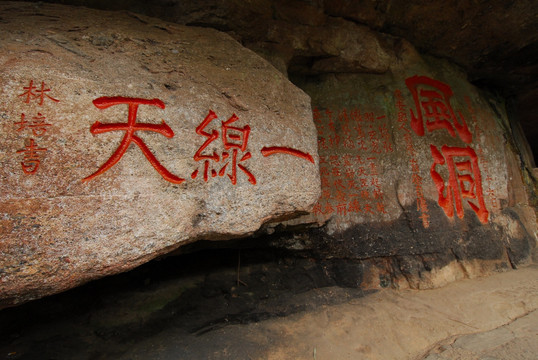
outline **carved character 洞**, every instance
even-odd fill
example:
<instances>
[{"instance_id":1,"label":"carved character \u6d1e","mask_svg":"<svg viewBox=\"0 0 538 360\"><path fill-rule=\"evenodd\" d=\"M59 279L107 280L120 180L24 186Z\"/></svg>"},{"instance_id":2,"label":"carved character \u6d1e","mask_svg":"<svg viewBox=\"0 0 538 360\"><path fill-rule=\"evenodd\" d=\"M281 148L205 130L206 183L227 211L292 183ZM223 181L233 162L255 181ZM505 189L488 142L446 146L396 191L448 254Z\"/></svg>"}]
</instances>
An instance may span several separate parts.
<instances>
[{"instance_id":1,"label":"carved character \u6d1e","mask_svg":"<svg viewBox=\"0 0 538 360\"><path fill-rule=\"evenodd\" d=\"M459 218L463 218L463 198L467 201L482 223L487 223L489 214L486 208L483 196L481 175L478 165L478 158L474 150L470 147L456 147L442 146L441 151L436 147L431 144L431 151L434 162L431 168L431 176L436 186L439 198L438 202L448 217L453 217L454 213L454 207ZM437 166L446 165L448 172L448 182L443 179L441 175L437 170Z\"/></svg>"}]
</instances>

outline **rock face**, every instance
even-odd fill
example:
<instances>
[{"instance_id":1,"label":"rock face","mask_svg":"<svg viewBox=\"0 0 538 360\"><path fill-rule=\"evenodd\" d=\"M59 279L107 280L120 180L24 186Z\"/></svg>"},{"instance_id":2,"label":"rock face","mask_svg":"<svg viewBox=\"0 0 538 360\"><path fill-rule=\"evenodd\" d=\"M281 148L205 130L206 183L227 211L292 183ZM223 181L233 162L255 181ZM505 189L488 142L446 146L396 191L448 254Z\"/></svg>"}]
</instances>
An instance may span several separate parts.
<instances>
[{"instance_id":1,"label":"rock face","mask_svg":"<svg viewBox=\"0 0 538 360\"><path fill-rule=\"evenodd\" d=\"M365 275L359 282L361 287L400 286L419 288L436 287L465 276L472 276L525 263L536 245L536 216L529 203L518 167L503 103L473 87L462 72L448 62L421 56L405 41L395 46L390 70L383 74L330 74L298 78L293 80L311 96L315 122L318 130L322 195L312 214L300 220L324 225L306 237L293 237L284 241L282 246L311 251L322 257L358 259Z\"/></svg>"},{"instance_id":2,"label":"rock face","mask_svg":"<svg viewBox=\"0 0 538 360\"><path fill-rule=\"evenodd\" d=\"M320 195L316 133L308 97L266 62L228 36L215 30L180 26L129 13L112 13L53 5L1 2L0 7L0 85L2 96L0 100L0 308L64 290L92 279L126 270L197 239L223 239L243 236L256 232L264 222L308 212Z\"/></svg>"},{"instance_id":3,"label":"rock face","mask_svg":"<svg viewBox=\"0 0 538 360\"><path fill-rule=\"evenodd\" d=\"M493 4L485 17L485 5L461 6L455 1L427 4L415 0L402 7L389 2L219 1L154 1L127 0L105 4L95 0L65 0L70 3L136 11L186 25L198 25L223 30L272 63L275 69L227 36L210 29L189 28L130 13L106 13L70 8L68 17L64 7L1 2L1 44L0 153L2 184L0 289L6 305L66 289L93 278L126 270L197 239L225 239L282 229L295 230L253 240L294 251L293 255L338 263L334 274L345 273L345 286L433 288L460 278L525 264L537 243L536 212L529 204L538 202L532 152L505 101L469 83L496 85L515 100L530 106L519 110L521 117L531 108L534 77L535 65L528 61L536 51L532 29L536 28L531 2ZM501 18L511 25L510 31L485 35ZM451 58L451 62L419 54L416 50ZM307 96L287 81L286 75L312 98L311 107ZM285 219L311 209L311 213L289 221ZM499 71L505 65L513 71Z\"/></svg>"}]
</instances>

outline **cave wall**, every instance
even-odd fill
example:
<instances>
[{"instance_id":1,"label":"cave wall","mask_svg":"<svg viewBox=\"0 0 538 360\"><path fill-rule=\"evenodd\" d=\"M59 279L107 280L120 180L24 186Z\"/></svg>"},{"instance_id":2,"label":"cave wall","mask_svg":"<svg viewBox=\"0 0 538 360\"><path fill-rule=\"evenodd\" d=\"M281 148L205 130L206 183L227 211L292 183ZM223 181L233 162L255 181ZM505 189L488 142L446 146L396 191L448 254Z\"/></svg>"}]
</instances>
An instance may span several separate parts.
<instances>
[{"instance_id":1,"label":"cave wall","mask_svg":"<svg viewBox=\"0 0 538 360\"><path fill-rule=\"evenodd\" d=\"M466 276L476 276L500 269L512 268L527 263L535 246L537 230L535 212L529 201L529 192L522 174L521 159L510 132L510 123L504 100L469 84L465 71L448 61L420 54L406 41L386 52L393 58L387 71L381 74L345 73L298 76L293 80L312 97L313 116L318 132L322 194L311 215L296 220L288 225L304 222L322 225L305 237L283 237L275 241L276 246L299 249L323 258L346 258L361 264L362 279L361 286L377 288L390 284L398 287L433 288Z\"/></svg>"}]
</instances>

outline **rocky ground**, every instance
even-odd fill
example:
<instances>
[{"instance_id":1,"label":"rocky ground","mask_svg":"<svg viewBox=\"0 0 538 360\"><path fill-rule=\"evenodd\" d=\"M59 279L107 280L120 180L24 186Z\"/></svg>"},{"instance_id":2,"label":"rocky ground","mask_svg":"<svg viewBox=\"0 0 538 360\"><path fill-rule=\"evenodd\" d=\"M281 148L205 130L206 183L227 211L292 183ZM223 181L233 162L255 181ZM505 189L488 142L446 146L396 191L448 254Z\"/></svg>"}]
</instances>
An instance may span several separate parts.
<instances>
[{"instance_id":1,"label":"rocky ground","mask_svg":"<svg viewBox=\"0 0 538 360\"><path fill-rule=\"evenodd\" d=\"M317 359L421 359L434 360L457 359L535 359L538 352L538 265L498 273L488 277L461 280L439 289L422 291L385 289L370 293L346 286L350 281L341 275L346 273L345 262L322 263L268 252L217 250L155 261L132 272L101 280L71 291L0 312L0 359Z\"/></svg>"}]
</instances>

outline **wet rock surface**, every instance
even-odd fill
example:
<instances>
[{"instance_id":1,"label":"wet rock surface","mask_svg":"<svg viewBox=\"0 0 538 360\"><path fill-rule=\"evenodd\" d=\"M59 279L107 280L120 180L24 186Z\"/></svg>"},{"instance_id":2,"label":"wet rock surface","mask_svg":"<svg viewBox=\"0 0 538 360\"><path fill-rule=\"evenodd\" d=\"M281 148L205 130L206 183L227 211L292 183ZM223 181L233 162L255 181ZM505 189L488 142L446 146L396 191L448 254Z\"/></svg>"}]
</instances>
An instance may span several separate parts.
<instances>
[{"instance_id":1,"label":"wet rock surface","mask_svg":"<svg viewBox=\"0 0 538 360\"><path fill-rule=\"evenodd\" d=\"M342 259L350 263L349 271L362 274L359 284L364 289L377 289L387 287L423 289L437 288L460 279L488 274L527 264L535 248L533 235L528 233L521 224L521 220L515 212L508 210L501 216L522 232L515 233L500 225L485 226L475 219L449 221L441 209L433 210L431 214L432 224L428 229L422 229L418 211L413 206L405 209L404 213L396 221L350 225L346 230L339 232L330 232L327 228L330 224L320 228L307 230L301 233L285 234L277 233L270 238L269 243L276 248L292 249L297 253L321 259ZM435 209L436 203L430 202L431 208ZM414 216L417 220L411 221Z\"/></svg>"}]
</instances>

